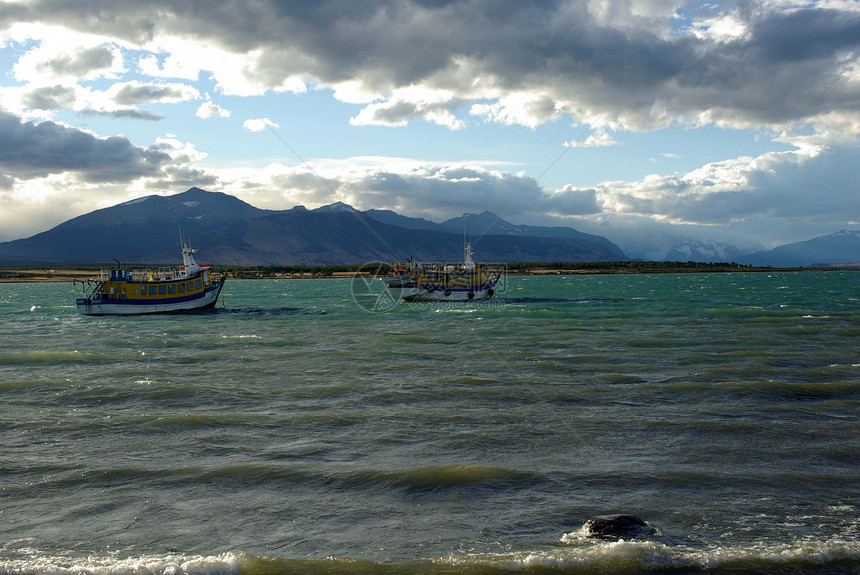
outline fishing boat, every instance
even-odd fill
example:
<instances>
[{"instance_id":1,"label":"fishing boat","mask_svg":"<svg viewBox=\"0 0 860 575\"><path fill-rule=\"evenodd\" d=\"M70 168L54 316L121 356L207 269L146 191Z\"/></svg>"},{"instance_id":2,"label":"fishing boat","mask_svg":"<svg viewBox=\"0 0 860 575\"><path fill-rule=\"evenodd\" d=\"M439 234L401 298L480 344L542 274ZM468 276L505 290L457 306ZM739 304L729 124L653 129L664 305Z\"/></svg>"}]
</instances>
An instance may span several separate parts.
<instances>
[{"instance_id":1,"label":"fishing boat","mask_svg":"<svg viewBox=\"0 0 860 575\"><path fill-rule=\"evenodd\" d=\"M471 244L467 243L465 247L464 263L456 265L415 262L412 258L404 262L392 264L393 275L380 278L385 284L392 297L406 301L464 301L488 299L494 295L496 285L502 276L503 268L474 263L472 258L473 252Z\"/></svg>"},{"instance_id":2,"label":"fishing boat","mask_svg":"<svg viewBox=\"0 0 860 575\"><path fill-rule=\"evenodd\" d=\"M84 315L132 315L181 311L210 308L215 306L226 277L213 274L212 265L198 265L193 256L197 251L183 244L182 252L183 266L148 269L123 269L119 263L117 269L101 270L97 278L82 281L74 280L75 290L79 296L76 300L77 310Z\"/></svg>"}]
</instances>

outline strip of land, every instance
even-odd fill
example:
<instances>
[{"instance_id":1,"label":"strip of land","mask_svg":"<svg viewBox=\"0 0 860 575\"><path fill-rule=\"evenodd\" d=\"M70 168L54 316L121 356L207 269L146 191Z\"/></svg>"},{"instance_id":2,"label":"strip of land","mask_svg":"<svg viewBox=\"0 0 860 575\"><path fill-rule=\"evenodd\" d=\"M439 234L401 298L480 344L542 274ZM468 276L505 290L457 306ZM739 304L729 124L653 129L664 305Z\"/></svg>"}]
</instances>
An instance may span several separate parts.
<instances>
[{"instance_id":1,"label":"strip of land","mask_svg":"<svg viewBox=\"0 0 860 575\"><path fill-rule=\"evenodd\" d=\"M557 262L493 264L503 266L507 275L518 276L537 275L612 274L667 273L761 272L860 269L860 264L842 264L817 267L783 268L746 266L732 263L662 262L625 261L621 262ZM385 274L386 270L375 265L343 265L321 266L302 265L294 266L216 267L214 271L225 274L229 279L304 279L327 278L350 278L358 274L366 276L376 273ZM19 282L67 282L91 279L98 275L98 268L64 269L34 268L25 269L9 268L0 270L0 283Z\"/></svg>"},{"instance_id":2,"label":"strip of land","mask_svg":"<svg viewBox=\"0 0 860 575\"><path fill-rule=\"evenodd\" d=\"M84 280L92 278L99 272L92 270L53 270L31 269L0 269L0 283L21 282L70 282L74 280Z\"/></svg>"}]
</instances>

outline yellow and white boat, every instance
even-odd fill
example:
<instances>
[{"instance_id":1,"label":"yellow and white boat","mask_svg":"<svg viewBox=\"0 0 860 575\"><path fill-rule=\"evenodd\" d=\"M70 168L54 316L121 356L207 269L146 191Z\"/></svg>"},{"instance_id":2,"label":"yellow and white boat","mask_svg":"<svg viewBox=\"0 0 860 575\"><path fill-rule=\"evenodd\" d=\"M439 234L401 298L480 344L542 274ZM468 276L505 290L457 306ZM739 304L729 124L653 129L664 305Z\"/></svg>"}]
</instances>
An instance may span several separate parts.
<instances>
[{"instance_id":1,"label":"yellow and white boat","mask_svg":"<svg viewBox=\"0 0 860 575\"><path fill-rule=\"evenodd\" d=\"M198 265L192 255L197 251L187 246L182 247L183 266L133 270L120 268L100 271L97 278L84 281L75 281L75 289L79 296L76 300L77 310L84 315L132 315L214 308L226 278L213 273L211 265Z\"/></svg>"},{"instance_id":2,"label":"yellow and white boat","mask_svg":"<svg viewBox=\"0 0 860 575\"><path fill-rule=\"evenodd\" d=\"M392 264L394 275L381 278L392 297L406 301L466 301L491 298L495 292L495 287L502 276L503 269L482 264L475 264L472 258L473 251L470 242L465 245L465 255L463 265L428 264L417 262L410 259L405 262Z\"/></svg>"}]
</instances>

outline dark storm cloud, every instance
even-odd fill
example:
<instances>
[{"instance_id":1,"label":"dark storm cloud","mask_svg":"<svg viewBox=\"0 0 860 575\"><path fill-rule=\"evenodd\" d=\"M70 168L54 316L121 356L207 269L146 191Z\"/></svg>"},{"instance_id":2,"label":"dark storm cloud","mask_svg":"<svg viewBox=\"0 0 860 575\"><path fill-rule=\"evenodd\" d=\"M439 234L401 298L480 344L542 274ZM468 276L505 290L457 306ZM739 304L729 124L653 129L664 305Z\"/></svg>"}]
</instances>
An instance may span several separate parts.
<instances>
[{"instance_id":1,"label":"dark storm cloud","mask_svg":"<svg viewBox=\"0 0 860 575\"><path fill-rule=\"evenodd\" d=\"M158 175L163 167L171 161L169 155L155 150L139 148L130 143L125 137L98 138L88 133L47 121L42 123L24 122L14 115L0 111L0 132L3 136L0 140L0 172L4 173L19 179L27 179L68 172L87 182L115 182L130 181L141 177Z\"/></svg>"},{"instance_id":2,"label":"dark storm cloud","mask_svg":"<svg viewBox=\"0 0 860 575\"><path fill-rule=\"evenodd\" d=\"M359 79L367 89L388 93L395 88L416 85L453 90L452 100L485 99L479 79L501 93L527 90L551 97L561 109L589 111L640 130L657 126L691 115L706 114L706 119L749 124L803 120L820 113L854 111L860 108L860 96L852 84L840 77L840 62L860 49L860 13L809 7L786 11L755 4L736 12L748 33L727 41L702 35L667 33L671 10L654 17L638 16L625 3L604 5L610 16L601 18L585 2L501 0L491 2L467 0L461 2L392 0L359 3L352 0L322 0L318 2L165 0L141 3L111 3L108 10L102 0L36 0L23 8L12 5L0 10L7 20L39 20L143 43L165 32L215 43L235 53L261 52L253 77L273 88L295 74L327 84ZM108 54L94 51L61 65L67 67L103 64ZM396 122L398 110L406 120L416 113L411 106L378 108L387 123ZM155 97L157 93L128 94L129 102Z\"/></svg>"},{"instance_id":3,"label":"dark storm cloud","mask_svg":"<svg viewBox=\"0 0 860 575\"><path fill-rule=\"evenodd\" d=\"M777 14L756 24L749 45L760 52L764 60L775 62L797 62L819 59L827 60L831 55L856 50L860 41L860 16L832 10L805 10L783 14Z\"/></svg>"}]
</instances>

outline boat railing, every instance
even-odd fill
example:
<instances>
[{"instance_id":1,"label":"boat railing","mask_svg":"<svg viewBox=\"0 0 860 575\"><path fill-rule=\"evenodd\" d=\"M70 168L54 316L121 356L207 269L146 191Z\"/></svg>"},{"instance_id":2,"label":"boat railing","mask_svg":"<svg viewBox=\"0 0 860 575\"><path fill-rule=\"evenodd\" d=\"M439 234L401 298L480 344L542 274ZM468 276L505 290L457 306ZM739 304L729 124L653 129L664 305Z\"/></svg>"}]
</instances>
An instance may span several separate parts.
<instances>
[{"instance_id":1,"label":"boat railing","mask_svg":"<svg viewBox=\"0 0 860 575\"><path fill-rule=\"evenodd\" d=\"M185 267L180 267L171 266L149 269L119 269L101 270L98 275L98 280L102 282L109 281L125 281L138 282L163 281L187 279L189 276Z\"/></svg>"},{"instance_id":2,"label":"boat railing","mask_svg":"<svg viewBox=\"0 0 860 575\"><path fill-rule=\"evenodd\" d=\"M493 274L504 271L504 265L480 264L474 264L474 268L467 268L462 263L458 264L430 263L419 263L415 262L410 265L405 265L401 263L395 263L391 265L392 269L399 274L427 273L434 274Z\"/></svg>"}]
</instances>

